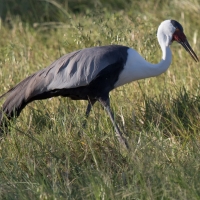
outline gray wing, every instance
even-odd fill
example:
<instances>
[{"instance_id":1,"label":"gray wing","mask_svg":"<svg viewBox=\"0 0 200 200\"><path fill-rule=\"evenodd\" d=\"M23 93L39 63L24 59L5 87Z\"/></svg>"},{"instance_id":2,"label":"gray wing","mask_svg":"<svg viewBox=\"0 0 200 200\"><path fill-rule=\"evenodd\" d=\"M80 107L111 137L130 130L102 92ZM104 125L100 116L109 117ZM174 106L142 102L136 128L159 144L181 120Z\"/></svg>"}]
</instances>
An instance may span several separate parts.
<instances>
[{"instance_id":1,"label":"gray wing","mask_svg":"<svg viewBox=\"0 0 200 200\"><path fill-rule=\"evenodd\" d=\"M88 48L76 51L65 55L60 58L54 62L48 67L39 71L32 75L28 77L12 88L6 93L1 96L0 98L4 96L9 94L9 98L11 99L18 95L25 99L26 101L39 94L53 90L58 89L76 88L81 86L85 86L89 84L103 69L112 64L123 61L124 65L127 59L128 53L127 54L128 47L121 46L117 45L111 45L109 46L105 46Z\"/></svg>"},{"instance_id":2,"label":"gray wing","mask_svg":"<svg viewBox=\"0 0 200 200\"><path fill-rule=\"evenodd\" d=\"M74 88L88 85L99 73L102 70L108 66L117 62L123 60L125 65L127 57L127 51L128 47L121 46L115 45L111 45L109 46L95 47L83 49L69 54L65 55L50 65L48 70L45 70L43 76L47 77L51 77L51 80L47 88L49 90L68 88Z\"/></svg>"}]
</instances>

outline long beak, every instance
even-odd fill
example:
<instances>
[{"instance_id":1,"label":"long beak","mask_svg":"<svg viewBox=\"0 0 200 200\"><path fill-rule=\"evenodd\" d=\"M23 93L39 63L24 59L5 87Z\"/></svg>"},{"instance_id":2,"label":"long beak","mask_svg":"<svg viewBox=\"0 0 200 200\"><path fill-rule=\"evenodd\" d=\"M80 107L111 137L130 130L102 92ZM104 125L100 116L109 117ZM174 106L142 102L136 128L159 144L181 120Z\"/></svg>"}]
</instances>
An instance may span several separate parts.
<instances>
[{"instance_id":1,"label":"long beak","mask_svg":"<svg viewBox=\"0 0 200 200\"><path fill-rule=\"evenodd\" d=\"M191 47L186 38L185 37L184 41L182 40L178 42L184 47L186 51L188 51L192 58L197 62L199 62L199 60L197 56Z\"/></svg>"}]
</instances>

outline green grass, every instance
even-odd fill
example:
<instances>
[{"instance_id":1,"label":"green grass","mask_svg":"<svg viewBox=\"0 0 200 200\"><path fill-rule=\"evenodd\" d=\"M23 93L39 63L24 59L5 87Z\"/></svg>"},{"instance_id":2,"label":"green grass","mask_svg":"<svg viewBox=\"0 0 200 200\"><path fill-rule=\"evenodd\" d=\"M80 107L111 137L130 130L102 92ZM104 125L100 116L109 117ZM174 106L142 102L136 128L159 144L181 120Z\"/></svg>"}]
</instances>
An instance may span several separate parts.
<instances>
[{"instance_id":1,"label":"green grass","mask_svg":"<svg viewBox=\"0 0 200 200\"><path fill-rule=\"evenodd\" d=\"M200 199L200 91L199 77L200 73L199 63L195 63L187 52L179 45L174 44L171 47L173 54L173 62L167 72L155 78L141 80L121 87L111 92L111 104L114 110L117 122L126 136L131 148L129 152L120 147L114 133L113 127L108 116L99 104L95 105L88 120L88 126L83 130L82 125L87 102L67 99L58 97L42 101L33 102L26 107L18 119L14 120L10 127L9 133L0 141L0 199L105 199L138 199L189 199L193 200ZM72 0L65 8L64 1L51 1L58 4L54 11L57 15L41 19L35 10L38 4L30 12L31 20L26 21L24 17L16 16L12 9L15 4L6 4L10 11L9 17L10 21L0 21L0 95L29 75L45 67L64 54L78 49L93 46L112 44L123 44L134 48L138 51L149 61L155 63L160 61L161 51L156 39L156 31L159 24L162 20L170 18L178 20L184 27L185 33L192 47L199 57L200 47L199 39L200 28L199 15L200 1L153 1L117 1L116 5L111 1L93 1L98 4L89 4L85 1L80 1L78 9ZM25 7L24 3L19 9L22 14ZM63 18L61 7L66 11ZM47 16L51 14L47 8Z\"/></svg>"}]
</instances>

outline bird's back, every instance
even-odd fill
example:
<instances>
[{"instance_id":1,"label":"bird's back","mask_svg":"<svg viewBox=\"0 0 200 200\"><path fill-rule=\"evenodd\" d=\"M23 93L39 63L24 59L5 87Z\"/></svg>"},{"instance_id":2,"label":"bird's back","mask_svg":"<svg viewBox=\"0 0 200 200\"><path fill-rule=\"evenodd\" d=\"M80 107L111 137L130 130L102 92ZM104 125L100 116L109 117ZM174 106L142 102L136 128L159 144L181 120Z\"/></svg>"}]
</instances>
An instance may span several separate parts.
<instances>
[{"instance_id":1,"label":"bird's back","mask_svg":"<svg viewBox=\"0 0 200 200\"><path fill-rule=\"evenodd\" d=\"M88 85L104 68L115 63L122 62L125 64L127 57L127 53L128 47L121 46L117 45L108 45L110 46L105 46L88 48L81 50L65 55L53 63L49 66L49 70L45 70L44 76L50 76L51 81L47 88L52 90L52 89L75 88Z\"/></svg>"}]
</instances>

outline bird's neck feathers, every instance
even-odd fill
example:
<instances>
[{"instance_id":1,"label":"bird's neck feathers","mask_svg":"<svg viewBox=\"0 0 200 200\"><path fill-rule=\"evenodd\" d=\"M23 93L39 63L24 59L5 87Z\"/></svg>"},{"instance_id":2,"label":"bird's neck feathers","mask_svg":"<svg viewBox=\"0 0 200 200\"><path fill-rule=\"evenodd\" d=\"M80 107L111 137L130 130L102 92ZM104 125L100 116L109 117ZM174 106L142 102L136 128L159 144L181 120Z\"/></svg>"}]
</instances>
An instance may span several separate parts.
<instances>
[{"instance_id":1,"label":"bird's neck feathers","mask_svg":"<svg viewBox=\"0 0 200 200\"><path fill-rule=\"evenodd\" d=\"M114 86L115 88L125 84L133 81L151 77L157 76L166 71L170 65L171 64L172 56L171 51L169 46L165 46L163 45L161 46L162 50L162 54L163 53L161 61L157 64L153 64L146 61L138 52L131 48L128 49L128 55L126 63L123 70L122 71L119 76L118 80Z\"/></svg>"},{"instance_id":2,"label":"bird's neck feathers","mask_svg":"<svg viewBox=\"0 0 200 200\"><path fill-rule=\"evenodd\" d=\"M144 76L140 78L145 78L154 77L159 75L165 72L169 67L171 63L172 59L172 55L171 50L169 45L167 46L163 45L161 46L162 52L162 58L160 62L156 64L151 64L153 63L148 62L145 60L141 66L141 71L143 71Z\"/></svg>"},{"instance_id":3,"label":"bird's neck feathers","mask_svg":"<svg viewBox=\"0 0 200 200\"><path fill-rule=\"evenodd\" d=\"M153 64L149 62L146 61L138 52L133 49L129 48L127 54L128 52L128 55L126 63L123 70L119 76L118 80L115 85L115 87L117 87L130 82L133 81L141 79L146 78L157 76L161 74L166 71L169 67L171 63L172 59L172 54L170 49L170 45L172 40L172 36L174 31L173 27L167 28L166 30L166 26L165 26L168 21L166 21L160 25L158 31L158 41L162 50L162 57L161 61L157 64Z\"/></svg>"},{"instance_id":4,"label":"bird's neck feathers","mask_svg":"<svg viewBox=\"0 0 200 200\"><path fill-rule=\"evenodd\" d=\"M154 76L160 75L162 73L166 71L169 67L171 63L172 59L172 55L170 47L172 39L170 36L165 34L161 31L162 32L158 32L158 41L162 51L162 57L161 61L157 64L155 64L155 74Z\"/></svg>"},{"instance_id":5,"label":"bird's neck feathers","mask_svg":"<svg viewBox=\"0 0 200 200\"><path fill-rule=\"evenodd\" d=\"M159 41L160 46L162 50L162 57L161 61L157 64L154 64L155 72L154 76L157 76L166 71L169 67L171 63L172 59L172 55L170 47L171 42L170 38L166 37L165 40Z\"/></svg>"},{"instance_id":6,"label":"bird's neck feathers","mask_svg":"<svg viewBox=\"0 0 200 200\"><path fill-rule=\"evenodd\" d=\"M160 31L158 28L158 41L162 51L162 58L160 62L156 64L153 64L146 61L145 63L144 61L144 67L142 67L144 71L144 74L146 70L146 77L143 78L145 78L157 76L165 72L169 67L171 63L172 59L172 55L171 51L170 46L172 42L172 40L171 35L173 34L167 33L166 35L165 31L166 33L165 29L162 28ZM175 31L173 30L172 30L170 31Z\"/></svg>"}]
</instances>

